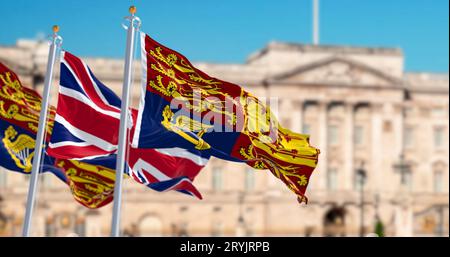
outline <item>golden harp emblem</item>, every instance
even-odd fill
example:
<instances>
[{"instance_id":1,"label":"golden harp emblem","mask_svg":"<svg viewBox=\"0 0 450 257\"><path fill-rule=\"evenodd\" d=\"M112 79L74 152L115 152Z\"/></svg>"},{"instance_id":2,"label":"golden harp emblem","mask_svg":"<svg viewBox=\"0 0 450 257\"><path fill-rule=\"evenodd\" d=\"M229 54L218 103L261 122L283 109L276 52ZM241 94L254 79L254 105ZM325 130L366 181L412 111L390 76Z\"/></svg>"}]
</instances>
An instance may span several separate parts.
<instances>
[{"instance_id":1,"label":"golden harp emblem","mask_svg":"<svg viewBox=\"0 0 450 257\"><path fill-rule=\"evenodd\" d=\"M202 124L201 122L194 120L187 116L183 115L178 116L174 119L174 114L168 105L166 106L163 111L162 115L164 120L160 122L166 129L175 133L179 135L191 143L195 145L195 149L202 150L210 149L211 147L208 143L201 138L208 129L213 127L213 125ZM185 131L196 132L197 138L190 135Z\"/></svg>"},{"instance_id":2,"label":"golden harp emblem","mask_svg":"<svg viewBox=\"0 0 450 257\"><path fill-rule=\"evenodd\" d=\"M18 135L18 132L12 127L14 126L9 126L6 130L4 136L2 140L5 147L11 157L15 162L18 167L23 169L27 173L31 172L32 164L32 159L34 155L35 140L31 137L25 134Z\"/></svg>"}]
</instances>

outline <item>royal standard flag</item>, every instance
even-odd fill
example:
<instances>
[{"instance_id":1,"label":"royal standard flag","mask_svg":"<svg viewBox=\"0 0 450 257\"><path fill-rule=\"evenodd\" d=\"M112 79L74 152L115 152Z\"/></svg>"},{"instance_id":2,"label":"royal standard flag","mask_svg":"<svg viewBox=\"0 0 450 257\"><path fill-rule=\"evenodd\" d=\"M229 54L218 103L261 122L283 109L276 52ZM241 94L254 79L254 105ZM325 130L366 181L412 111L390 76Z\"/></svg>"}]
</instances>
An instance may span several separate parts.
<instances>
[{"instance_id":1,"label":"royal standard flag","mask_svg":"<svg viewBox=\"0 0 450 257\"><path fill-rule=\"evenodd\" d=\"M211 77L193 66L188 59L179 53L160 44L145 34L141 32L141 46L143 73L142 96L139 109L133 141L133 147L146 148L173 147L180 147L191 150L199 150L220 158L233 161L244 162L257 169L269 169L275 176L286 184L297 196L299 202L308 202L305 193L310 177L318 162L319 150L309 145L309 136L293 132L281 126L277 121L270 109L257 98L237 85Z\"/></svg>"},{"instance_id":2,"label":"royal standard flag","mask_svg":"<svg viewBox=\"0 0 450 257\"><path fill-rule=\"evenodd\" d=\"M23 87L19 79L15 73L1 63L0 64L0 165L6 169L27 174L31 174L33 155L34 157L35 140L38 126L41 103L41 97L36 91ZM52 172L64 182L68 184L74 198L81 204L89 208L98 208L112 201L113 195L115 158L104 158L81 162L69 160L57 159L44 154L41 168L41 172ZM49 118L46 128L46 142L48 143L54 125L55 107L49 107Z\"/></svg>"}]
</instances>

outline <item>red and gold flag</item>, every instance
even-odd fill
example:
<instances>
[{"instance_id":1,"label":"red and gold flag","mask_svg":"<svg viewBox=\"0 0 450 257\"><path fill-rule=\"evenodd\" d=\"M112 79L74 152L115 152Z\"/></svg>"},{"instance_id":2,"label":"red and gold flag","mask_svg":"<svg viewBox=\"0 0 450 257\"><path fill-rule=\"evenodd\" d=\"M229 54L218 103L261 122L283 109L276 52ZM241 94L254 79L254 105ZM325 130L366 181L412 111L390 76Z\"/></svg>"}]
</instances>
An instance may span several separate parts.
<instances>
[{"instance_id":1,"label":"red and gold flag","mask_svg":"<svg viewBox=\"0 0 450 257\"><path fill-rule=\"evenodd\" d=\"M310 177L318 162L319 150L309 145L309 136L293 132L281 126L267 106L256 97L238 85L212 77L194 67L187 58L175 51L164 46L143 33L141 37L142 58L143 62L145 87L132 145L139 148L180 147L193 150L200 150L217 157L228 160L240 162L245 162L256 169L269 169L273 175L285 183L289 189L297 195L299 202L308 202L305 193Z\"/></svg>"},{"instance_id":2,"label":"red and gold flag","mask_svg":"<svg viewBox=\"0 0 450 257\"><path fill-rule=\"evenodd\" d=\"M23 87L17 75L0 62L0 166L10 170L27 174L31 174L32 164L32 160L34 155L35 141L38 125L41 106L41 96L35 91L29 88ZM56 176L69 185L72 194L76 201L89 208L98 208L107 204L113 199L114 176L115 172L111 164L116 160L107 160L93 164L88 161L81 162L73 160L57 160L45 154L43 158L42 172L48 171L54 173ZM55 107L49 107L49 119L46 125L46 141L48 142L54 125Z\"/></svg>"}]
</instances>

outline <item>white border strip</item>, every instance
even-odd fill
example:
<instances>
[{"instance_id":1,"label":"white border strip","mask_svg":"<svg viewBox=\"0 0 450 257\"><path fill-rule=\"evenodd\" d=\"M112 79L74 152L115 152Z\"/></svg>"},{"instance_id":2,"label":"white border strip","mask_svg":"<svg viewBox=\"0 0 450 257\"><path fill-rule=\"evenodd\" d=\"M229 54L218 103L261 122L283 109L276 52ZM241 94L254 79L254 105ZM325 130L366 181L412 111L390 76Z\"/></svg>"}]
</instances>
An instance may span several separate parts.
<instances>
[{"instance_id":1,"label":"white border strip","mask_svg":"<svg viewBox=\"0 0 450 257\"><path fill-rule=\"evenodd\" d=\"M141 48L141 64L142 68L141 81L141 94L139 106L138 115L136 123L135 130L132 142L132 147L137 148L138 146L141 129L141 125L143 112L145 107L145 96L146 92L147 74L147 59L145 47L145 38L146 34L144 32L140 32Z\"/></svg>"}]
</instances>

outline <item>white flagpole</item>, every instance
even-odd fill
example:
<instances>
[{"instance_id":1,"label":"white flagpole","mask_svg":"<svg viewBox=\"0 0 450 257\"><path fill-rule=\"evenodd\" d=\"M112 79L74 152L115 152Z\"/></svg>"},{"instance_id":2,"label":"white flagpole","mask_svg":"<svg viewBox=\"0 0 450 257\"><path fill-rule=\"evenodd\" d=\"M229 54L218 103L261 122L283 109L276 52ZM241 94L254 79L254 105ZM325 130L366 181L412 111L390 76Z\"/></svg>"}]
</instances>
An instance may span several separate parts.
<instances>
[{"instance_id":1,"label":"white flagpole","mask_svg":"<svg viewBox=\"0 0 450 257\"><path fill-rule=\"evenodd\" d=\"M116 177L114 191L114 202L112 219L111 236L116 237L120 236L120 227L121 205L122 189L123 173L125 166L125 162L126 150L128 145L127 138L127 129L129 114L129 90L132 83L132 63L134 55L134 45L136 31L139 29L140 23L140 19L135 15L136 11L136 7L132 6L129 9L131 16L126 18L130 22L127 28L127 41L125 58L124 79L122 93L122 97L119 134L116 170Z\"/></svg>"},{"instance_id":2,"label":"white flagpole","mask_svg":"<svg viewBox=\"0 0 450 257\"><path fill-rule=\"evenodd\" d=\"M27 238L30 234L31 223L36 194L36 190L38 182L38 178L41 167L40 167L42 157L44 136L46 132L46 124L48 109L49 96L53 75L53 71L56 54L62 43L62 38L58 35L59 27L55 25L53 28L53 32L52 41L50 45L47 65L47 69L45 79L43 96L42 100L37 134L32 167L31 176L28 193L26 210L23 228L23 236Z\"/></svg>"},{"instance_id":3,"label":"white flagpole","mask_svg":"<svg viewBox=\"0 0 450 257\"><path fill-rule=\"evenodd\" d=\"M313 0L313 43L314 45L318 45L319 43L319 0Z\"/></svg>"}]
</instances>

